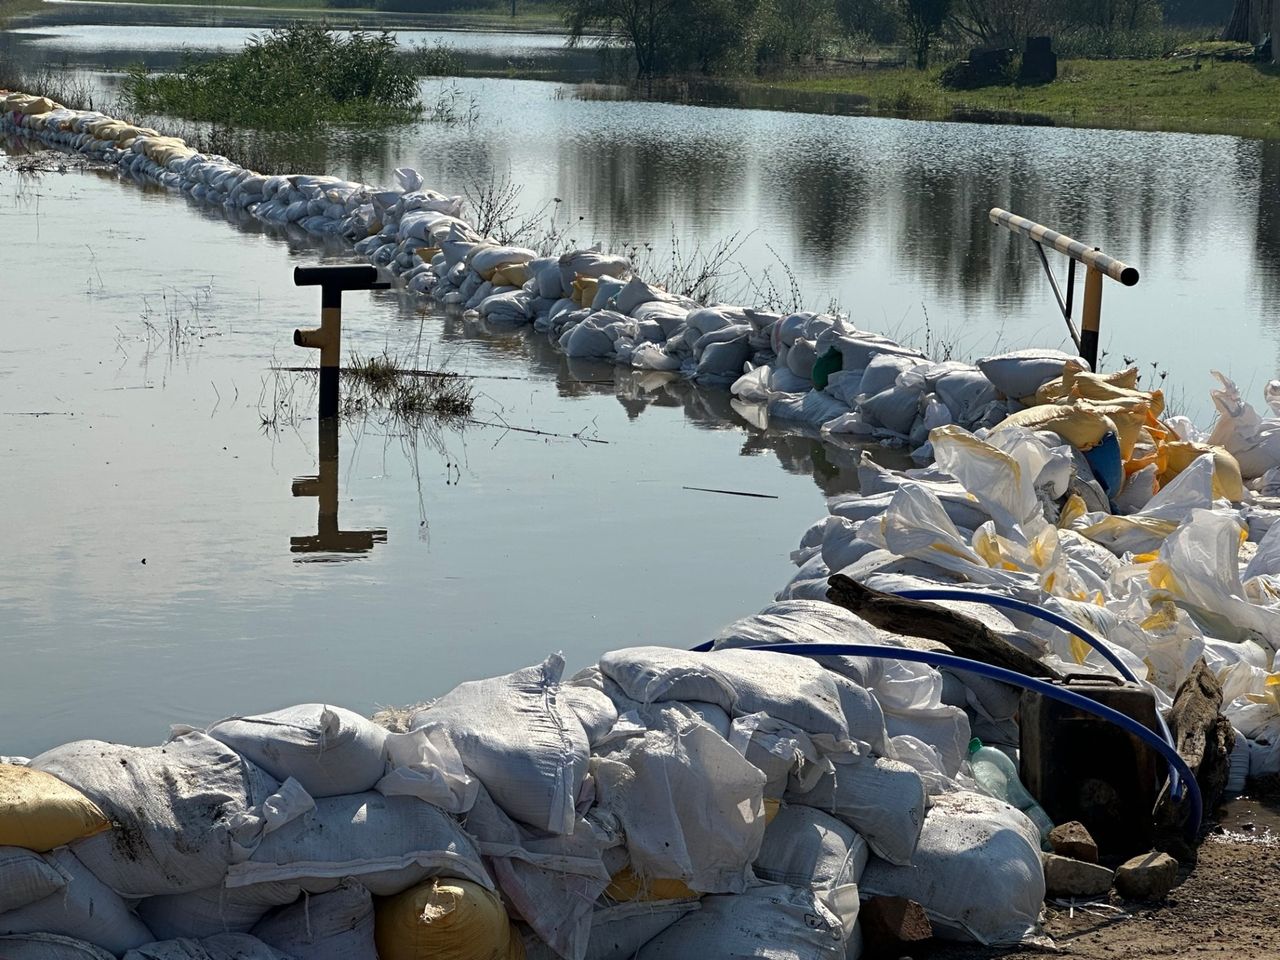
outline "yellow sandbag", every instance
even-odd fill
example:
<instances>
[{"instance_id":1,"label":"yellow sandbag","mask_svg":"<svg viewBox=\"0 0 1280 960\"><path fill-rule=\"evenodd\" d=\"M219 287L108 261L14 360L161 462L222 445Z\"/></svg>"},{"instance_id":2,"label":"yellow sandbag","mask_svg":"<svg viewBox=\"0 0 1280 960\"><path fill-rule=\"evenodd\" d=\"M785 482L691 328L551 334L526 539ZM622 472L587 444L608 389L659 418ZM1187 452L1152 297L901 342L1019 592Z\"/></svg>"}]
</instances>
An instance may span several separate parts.
<instances>
[{"instance_id":1,"label":"yellow sandbag","mask_svg":"<svg viewBox=\"0 0 1280 960\"><path fill-rule=\"evenodd\" d=\"M1035 398L1038 403L1052 403L1066 401L1071 397L1073 385L1081 384L1083 396L1090 396L1092 392L1083 392L1116 388L1129 391L1137 391L1138 369L1135 365L1123 370L1105 374L1090 373L1077 363L1069 361L1064 366L1064 372L1062 376L1046 382L1036 392Z\"/></svg>"},{"instance_id":2,"label":"yellow sandbag","mask_svg":"<svg viewBox=\"0 0 1280 960\"><path fill-rule=\"evenodd\" d=\"M437 246L431 247L420 247L415 249L415 254L425 263L429 263L441 252L441 248Z\"/></svg>"},{"instance_id":3,"label":"yellow sandbag","mask_svg":"<svg viewBox=\"0 0 1280 960\"><path fill-rule=\"evenodd\" d=\"M578 275L572 283L572 294L571 299L581 307L590 307L596 296L598 282L597 278Z\"/></svg>"},{"instance_id":4,"label":"yellow sandbag","mask_svg":"<svg viewBox=\"0 0 1280 960\"><path fill-rule=\"evenodd\" d=\"M1009 426L1016 426L1031 430L1048 430L1056 433L1077 449L1087 451L1097 445L1108 432L1118 432L1114 423L1106 416L1096 411L1079 406L1068 406L1047 404L1029 408L1010 415L996 427L996 431Z\"/></svg>"},{"instance_id":5,"label":"yellow sandbag","mask_svg":"<svg viewBox=\"0 0 1280 960\"><path fill-rule=\"evenodd\" d=\"M490 279L494 286L510 286L521 287L530 279L530 273L527 264L521 263L519 264L512 264L501 267L495 271Z\"/></svg>"},{"instance_id":6,"label":"yellow sandbag","mask_svg":"<svg viewBox=\"0 0 1280 960\"><path fill-rule=\"evenodd\" d=\"M50 774L28 767L0 764L0 845L16 846L39 852L46 852L75 840L99 833L110 828L110 823L99 808L79 791Z\"/></svg>"},{"instance_id":7,"label":"yellow sandbag","mask_svg":"<svg viewBox=\"0 0 1280 960\"><path fill-rule=\"evenodd\" d=\"M47 113L59 108L62 106L46 97L29 97L25 103L23 103L19 109L26 115L37 115Z\"/></svg>"},{"instance_id":8,"label":"yellow sandbag","mask_svg":"<svg viewBox=\"0 0 1280 960\"><path fill-rule=\"evenodd\" d=\"M454 879L431 879L392 897L379 900L375 908L375 937L379 960L524 960L525 954L522 939L514 930L503 904L497 895L472 882Z\"/></svg>"},{"instance_id":9,"label":"yellow sandbag","mask_svg":"<svg viewBox=\"0 0 1280 960\"><path fill-rule=\"evenodd\" d=\"M1243 500L1244 490L1239 463L1233 455L1221 447L1182 441L1172 441L1162 445L1166 467L1159 475L1159 481L1162 487L1183 471L1196 459L1205 454L1212 454L1214 459L1213 496L1236 502Z\"/></svg>"},{"instance_id":10,"label":"yellow sandbag","mask_svg":"<svg viewBox=\"0 0 1280 960\"><path fill-rule=\"evenodd\" d=\"M1127 460L1131 457L1152 409L1149 400L1144 397L1140 399L1117 399L1106 402L1088 400L1081 398L1073 402L1073 406L1094 411L1107 417L1115 426L1122 459Z\"/></svg>"},{"instance_id":11,"label":"yellow sandbag","mask_svg":"<svg viewBox=\"0 0 1280 960\"><path fill-rule=\"evenodd\" d=\"M674 900L696 898L700 895L691 889L680 879L640 878L629 865L614 875L608 888L603 893L607 899L620 902Z\"/></svg>"}]
</instances>

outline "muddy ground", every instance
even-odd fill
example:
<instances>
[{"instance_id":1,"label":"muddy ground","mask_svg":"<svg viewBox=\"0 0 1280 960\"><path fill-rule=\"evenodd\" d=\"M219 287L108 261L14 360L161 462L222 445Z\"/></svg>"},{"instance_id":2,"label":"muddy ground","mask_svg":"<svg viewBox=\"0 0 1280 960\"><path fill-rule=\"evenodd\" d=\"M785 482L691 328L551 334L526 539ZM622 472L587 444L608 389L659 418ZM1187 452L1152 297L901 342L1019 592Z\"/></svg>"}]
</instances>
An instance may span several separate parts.
<instances>
[{"instance_id":1,"label":"muddy ground","mask_svg":"<svg viewBox=\"0 0 1280 960\"><path fill-rule=\"evenodd\" d=\"M1264 799L1237 799L1218 812L1217 822L1199 849L1198 861L1192 870L1184 864L1176 887L1161 904L1133 904L1113 898L1109 904L1046 905L1045 930L1053 939L1061 955L1096 960L1138 960L1142 958L1178 956L1212 956L1258 960L1280 960L1280 795L1269 790ZM913 955L931 960L1045 960L1045 951L941 947Z\"/></svg>"}]
</instances>

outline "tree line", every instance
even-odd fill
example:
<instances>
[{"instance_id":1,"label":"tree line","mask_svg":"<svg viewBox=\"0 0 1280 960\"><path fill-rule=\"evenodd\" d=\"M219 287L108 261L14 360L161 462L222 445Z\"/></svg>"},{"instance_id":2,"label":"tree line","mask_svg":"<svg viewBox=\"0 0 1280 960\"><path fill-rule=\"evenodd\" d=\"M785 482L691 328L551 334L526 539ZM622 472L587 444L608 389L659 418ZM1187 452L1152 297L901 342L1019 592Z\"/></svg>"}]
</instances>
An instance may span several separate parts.
<instances>
[{"instance_id":1,"label":"tree line","mask_svg":"<svg viewBox=\"0 0 1280 960\"><path fill-rule=\"evenodd\" d=\"M625 43L632 51L640 77L696 72L727 73L782 67L816 59L844 39L906 48L917 67L927 67L932 50L944 40L976 47L1020 47L1028 36L1083 37L1096 41L1100 51L1107 52L1109 38L1157 29L1167 17L1174 22L1210 24L1225 22L1231 7L1227 0L1110 0L564 0L565 20L574 44L598 37Z\"/></svg>"}]
</instances>

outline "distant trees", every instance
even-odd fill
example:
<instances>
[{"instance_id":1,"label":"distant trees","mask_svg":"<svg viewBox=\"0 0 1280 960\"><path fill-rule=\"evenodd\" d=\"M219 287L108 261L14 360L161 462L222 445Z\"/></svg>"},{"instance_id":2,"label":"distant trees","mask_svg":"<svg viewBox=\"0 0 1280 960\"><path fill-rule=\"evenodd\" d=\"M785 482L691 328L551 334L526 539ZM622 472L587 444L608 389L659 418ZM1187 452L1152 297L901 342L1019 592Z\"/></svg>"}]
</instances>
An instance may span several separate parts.
<instances>
[{"instance_id":1,"label":"distant trees","mask_svg":"<svg viewBox=\"0 0 1280 960\"><path fill-rule=\"evenodd\" d=\"M795 62L817 54L836 28L834 0L566 0L564 8L571 46L590 41L593 37L624 42L632 50L640 77L693 70L710 73L728 68L753 66L763 62L774 63Z\"/></svg>"}]
</instances>

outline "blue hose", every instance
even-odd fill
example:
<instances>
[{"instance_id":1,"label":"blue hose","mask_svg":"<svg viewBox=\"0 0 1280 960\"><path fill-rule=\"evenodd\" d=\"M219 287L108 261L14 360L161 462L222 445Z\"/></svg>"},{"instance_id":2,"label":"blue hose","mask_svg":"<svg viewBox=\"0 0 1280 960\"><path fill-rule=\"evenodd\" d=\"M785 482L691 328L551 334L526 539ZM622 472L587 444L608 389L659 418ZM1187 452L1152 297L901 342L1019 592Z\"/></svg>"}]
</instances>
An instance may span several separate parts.
<instances>
[{"instance_id":1,"label":"blue hose","mask_svg":"<svg viewBox=\"0 0 1280 960\"><path fill-rule=\"evenodd\" d=\"M1119 672L1126 681L1136 684L1142 684L1124 662L1105 645L1102 640L1070 619L1029 602L981 591L950 588L924 588L900 591L895 594L907 599L924 600L949 600L980 603L1014 610L1034 616L1079 638L1098 653ZM1174 749L1174 739L1162 714L1156 709L1156 719L1166 743ZM1181 800L1184 796L1180 777L1175 771L1171 771L1171 792L1175 799Z\"/></svg>"},{"instance_id":2,"label":"blue hose","mask_svg":"<svg viewBox=\"0 0 1280 960\"><path fill-rule=\"evenodd\" d=\"M1193 842L1198 835L1203 818L1203 799L1193 773L1174 748L1142 724L1124 714L1066 688L1025 676L1014 671L950 654L878 645L837 642L763 644L732 649L754 649L809 657L820 656L862 656L924 663L931 666L971 672L1002 682L1030 690L1106 720L1144 741L1157 750L1170 766L1171 778L1175 773L1180 775L1191 805L1188 833Z\"/></svg>"}]
</instances>

